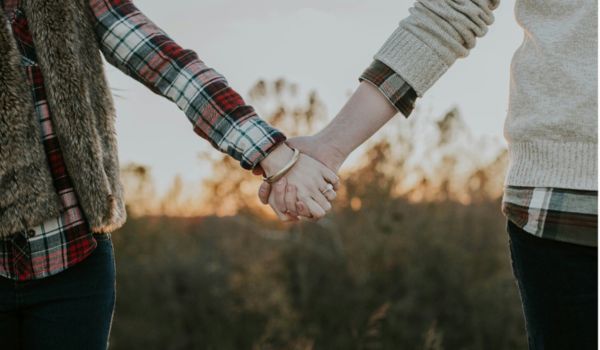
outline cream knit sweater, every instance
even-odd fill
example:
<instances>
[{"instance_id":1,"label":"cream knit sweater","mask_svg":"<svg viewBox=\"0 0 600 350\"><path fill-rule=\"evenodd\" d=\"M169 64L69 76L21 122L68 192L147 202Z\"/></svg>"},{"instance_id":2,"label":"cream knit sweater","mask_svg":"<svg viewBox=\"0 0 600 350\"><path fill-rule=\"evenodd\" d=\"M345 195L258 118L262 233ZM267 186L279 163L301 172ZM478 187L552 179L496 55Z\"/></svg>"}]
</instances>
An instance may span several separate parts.
<instances>
[{"instance_id":1,"label":"cream knit sweater","mask_svg":"<svg viewBox=\"0 0 600 350\"><path fill-rule=\"evenodd\" d=\"M597 173L597 0L517 0L515 9L516 19L525 32L522 44L514 54L511 66L510 99L504 133L509 145L509 168L505 185L597 190L598 177ZM393 69L422 96L453 63L458 58L466 56L475 45L477 37L483 37L494 20L493 13L500 0L418 0L410 11L410 16L403 20L375 57Z\"/></svg>"}]
</instances>

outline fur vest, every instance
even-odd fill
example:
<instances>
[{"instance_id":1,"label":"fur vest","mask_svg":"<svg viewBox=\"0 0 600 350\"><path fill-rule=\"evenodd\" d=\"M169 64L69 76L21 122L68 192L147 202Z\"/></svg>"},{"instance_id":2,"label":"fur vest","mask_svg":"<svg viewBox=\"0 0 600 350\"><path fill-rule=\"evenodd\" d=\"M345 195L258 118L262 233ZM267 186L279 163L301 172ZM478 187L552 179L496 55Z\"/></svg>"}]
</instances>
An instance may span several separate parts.
<instances>
[{"instance_id":1,"label":"fur vest","mask_svg":"<svg viewBox=\"0 0 600 350\"><path fill-rule=\"evenodd\" d=\"M43 74L51 116L69 174L83 212L93 232L110 232L122 226L126 219L122 185L120 181L115 126L115 114L111 95L104 74L99 45L93 29L91 14L86 0L24 0L23 5L35 46L39 66ZM26 82L19 52L10 30L5 24L5 13L0 10L0 55L0 236L5 236L32 227L60 214L61 205L52 180L40 135L40 126L34 111L30 89Z\"/></svg>"}]
</instances>

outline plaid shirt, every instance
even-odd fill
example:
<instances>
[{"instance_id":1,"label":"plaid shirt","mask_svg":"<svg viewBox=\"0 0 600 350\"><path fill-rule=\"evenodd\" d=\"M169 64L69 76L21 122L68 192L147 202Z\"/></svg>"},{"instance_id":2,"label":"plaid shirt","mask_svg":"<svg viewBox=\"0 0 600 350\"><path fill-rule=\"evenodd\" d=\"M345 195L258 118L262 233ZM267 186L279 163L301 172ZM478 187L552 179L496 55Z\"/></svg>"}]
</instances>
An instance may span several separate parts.
<instances>
[{"instance_id":1,"label":"plaid shirt","mask_svg":"<svg viewBox=\"0 0 600 350\"><path fill-rule=\"evenodd\" d=\"M531 187L526 188L522 187L506 186L504 192L502 203L502 211L507 218L525 231L538 237L576 244L597 247L597 209L597 191L585 191L553 188ZM362 74L358 80L368 82L377 87L396 109L406 117L412 112L416 98L416 93L400 76L382 62L375 60Z\"/></svg>"},{"instance_id":2,"label":"plaid shirt","mask_svg":"<svg viewBox=\"0 0 600 350\"><path fill-rule=\"evenodd\" d=\"M232 156L246 169L254 168L276 145L285 140L285 136L265 123L228 84L224 77L205 65L193 51L183 49L138 10L130 0L90 0L89 4L95 19L94 27L103 53L107 61L142 83L156 93L173 101L185 114L193 126L194 132L208 141L216 148ZM22 63L31 92L36 114L39 121L43 144L56 190L61 202L61 215L9 238L0 240L0 276L20 281L44 278L58 273L78 263L91 254L97 244L77 200L76 194L66 168L54 129L47 100L42 73L38 65L32 37L29 31L27 19L20 7L20 0L0 0L22 56Z\"/></svg>"},{"instance_id":3,"label":"plaid shirt","mask_svg":"<svg viewBox=\"0 0 600 350\"><path fill-rule=\"evenodd\" d=\"M585 191L551 188L517 187L509 186L505 189L502 204L502 211L510 220L525 231L542 238L546 238L560 241L588 246L597 247L597 231L598 221L597 212L598 208L597 199L597 191Z\"/></svg>"}]
</instances>

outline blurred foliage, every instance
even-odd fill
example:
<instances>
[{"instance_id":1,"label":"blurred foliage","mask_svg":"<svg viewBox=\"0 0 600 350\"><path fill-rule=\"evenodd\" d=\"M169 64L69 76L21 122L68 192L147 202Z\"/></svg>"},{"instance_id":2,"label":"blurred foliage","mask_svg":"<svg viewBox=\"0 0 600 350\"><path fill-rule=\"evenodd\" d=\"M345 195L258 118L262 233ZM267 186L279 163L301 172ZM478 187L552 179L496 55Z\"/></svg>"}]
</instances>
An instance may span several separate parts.
<instances>
[{"instance_id":1,"label":"blurred foliage","mask_svg":"<svg viewBox=\"0 0 600 350\"><path fill-rule=\"evenodd\" d=\"M154 195L149 169L132 163L123 170L130 216L126 225L113 235L118 268L117 308L113 325L111 349L245 349L256 350L365 349L466 349L526 349L526 340L517 289L511 271L504 220L500 212L500 194L507 155L497 143L473 138L455 108L438 119L415 113L408 121L399 117L362 150L359 160L343 175L344 183L331 215L318 223L283 224L266 217L264 208L258 205L254 194L260 181L239 168L237 163L221 156L202 155L202 160L213 165L215 179L204 182L203 210L214 215L175 217L189 199L180 199L186 191L179 182L155 208L164 215L148 215ZM274 82L258 82L249 95L254 106L289 135L311 133L327 120L325 108L314 91L303 96L296 86L281 80Z\"/></svg>"}]
</instances>

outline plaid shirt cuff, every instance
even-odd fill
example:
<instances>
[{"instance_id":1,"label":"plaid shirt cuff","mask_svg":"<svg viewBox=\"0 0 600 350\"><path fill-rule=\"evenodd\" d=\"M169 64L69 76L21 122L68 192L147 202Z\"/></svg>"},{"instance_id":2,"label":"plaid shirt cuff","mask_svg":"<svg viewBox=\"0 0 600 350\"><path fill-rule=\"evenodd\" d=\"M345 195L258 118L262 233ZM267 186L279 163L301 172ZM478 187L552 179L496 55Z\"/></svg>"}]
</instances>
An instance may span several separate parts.
<instances>
[{"instance_id":1,"label":"plaid shirt cuff","mask_svg":"<svg viewBox=\"0 0 600 350\"><path fill-rule=\"evenodd\" d=\"M258 166L265 157L280 144L286 140L286 136L281 132L270 125L258 116L250 106L241 106L236 109L240 113L244 113L244 109L250 113L241 124L236 126L227 128L225 137L220 138L221 144L211 141L214 147L223 151L240 162L241 166L245 169L250 170ZM206 138L203 131L199 126L195 126L194 131L201 136ZM236 114L237 112L231 112Z\"/></svg>"},{"instance_id":2,"label":"plaid shirt cuff","mask_svg":"<svg viewBox=\"0 0 600 350\"><path fill-rule=\"evenodd\" d=\"M371 65L367 68L359 78L361 82L366 81L375 86L388 100L396 109L407 118L413 111L417 95L413 88L398 74L386 65L378 60L374 60Z\"/></svg>"}]
</instances>

